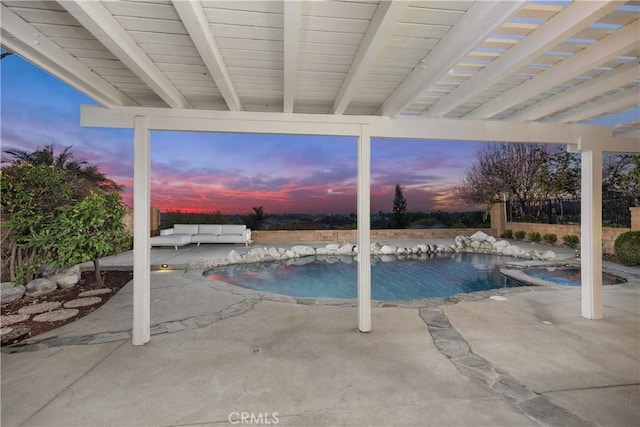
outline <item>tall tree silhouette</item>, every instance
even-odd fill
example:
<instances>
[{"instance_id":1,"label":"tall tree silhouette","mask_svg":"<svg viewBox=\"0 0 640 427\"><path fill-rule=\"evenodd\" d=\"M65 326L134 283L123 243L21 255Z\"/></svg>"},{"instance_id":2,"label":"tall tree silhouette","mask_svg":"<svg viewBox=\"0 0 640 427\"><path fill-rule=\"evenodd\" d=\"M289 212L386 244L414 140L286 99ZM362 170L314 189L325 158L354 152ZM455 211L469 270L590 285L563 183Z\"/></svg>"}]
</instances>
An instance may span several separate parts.
<instances>
[{"instance_id":1,"label":"tall tree silhouette","mask_svg":"<svg viewBox=\"0 0 640 427\"><path fill-rule=\"evenodd\" d=\"M395 194L393 204L393 211L391 221L391 228L405 228L407 205L407 203L400 186L396 183L395 190Z\"/></svg>"}]
</instances>

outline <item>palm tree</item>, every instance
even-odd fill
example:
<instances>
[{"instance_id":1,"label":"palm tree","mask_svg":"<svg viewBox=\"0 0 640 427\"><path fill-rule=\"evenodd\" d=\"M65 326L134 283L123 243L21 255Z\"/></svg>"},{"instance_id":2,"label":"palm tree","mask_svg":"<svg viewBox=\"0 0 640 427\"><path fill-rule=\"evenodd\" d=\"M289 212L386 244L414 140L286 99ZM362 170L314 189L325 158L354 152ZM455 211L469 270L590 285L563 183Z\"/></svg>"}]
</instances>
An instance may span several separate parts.
<instances>
[{"instance_id":1,"label":"palm tree","mask_svg":"<svg viewBox=\"0 0 640 427\"><path fill-rule=\"evenodd\" d=\"M31 152L24 150L11 148L3 150L2 163L8 162L12 165L29 164L38 165L53 166L68 172L72 181L79 178L100 189L109 192L115 191L116 192L122 191L122 187L120 186L100 172L96 165L92 165L85 161L75 159L72 150L72 146L65 147L59 154L55 155L55 144L48 144Z\"/></svg>"}]
</instances>

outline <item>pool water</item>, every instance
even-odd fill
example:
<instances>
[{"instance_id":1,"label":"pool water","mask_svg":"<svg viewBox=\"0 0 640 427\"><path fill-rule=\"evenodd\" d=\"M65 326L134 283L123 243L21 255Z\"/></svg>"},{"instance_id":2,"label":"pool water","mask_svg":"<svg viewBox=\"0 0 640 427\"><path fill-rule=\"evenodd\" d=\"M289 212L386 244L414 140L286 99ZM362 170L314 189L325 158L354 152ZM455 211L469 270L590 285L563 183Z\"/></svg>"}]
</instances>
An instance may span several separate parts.
<instances>
[{"instance_id":1,"label":"pool water","mask_svg":"<svg viewBox=\"0 0 640 427\"><path fill-rule=\"evenodd\" d=\"M537 267L522 270L524 273L539 279L545 280L559 285L568 286L581 286L581 278L580 269L576 267ZM627 282L625 280L613 275L607 273L603 273L603 285L613 285Z\"/></svg>"},{"instance_id":2,"label":"pool water","mask_svg":"<svg viewBox=\"0 0 640 427\"><path fill-rule=\"evenodd\" d=\"M407 300L451 296L456 294L507 287L521 286L521 283L500 274L501 257L483 254L458 253L456 254L441 254L424 259L410 259L387 262L372 262L372 298L378 300ZM305 256L294 263L274 262L250 264L241 264L221 267L205 272L209 279L217 280L260 291L299 297L316 298L357 298L357 263L350 257L345 257L323 260Z\"/></svg>"}]
</instances>

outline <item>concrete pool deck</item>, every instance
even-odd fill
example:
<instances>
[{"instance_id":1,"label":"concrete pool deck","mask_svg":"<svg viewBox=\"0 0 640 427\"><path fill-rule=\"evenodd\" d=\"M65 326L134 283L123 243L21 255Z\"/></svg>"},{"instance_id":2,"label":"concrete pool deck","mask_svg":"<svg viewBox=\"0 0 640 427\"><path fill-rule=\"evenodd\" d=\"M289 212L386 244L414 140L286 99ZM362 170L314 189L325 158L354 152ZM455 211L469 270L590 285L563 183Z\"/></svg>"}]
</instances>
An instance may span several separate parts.
<instances>
[{"instance_id":1,"label":"concrete pool deck","mask_svg":"<svg viewBox=\"0 0 640 427\"><path fill-rule=\"evenodd\" d=\"M316 305L287 298L266 298L258 293L205 279L199 271L162 270L152 272L151 291L152 341L143 347L132 347L128 334L132 318L132 284L126 286L100 309L77 321L31 340L39 343L2 351L2 425L95 426L239 425L243 411L266 424L305 426L312 425L640 425L640 279L604 288L604 320L590 321L580 317L580 289L533 287L512 293L494 292L505 299L453 300L448 304L421 308L399 307L373 307L373 332L366 334L356 333L357 309L349 304ZM191 249L151 251L157 262L175 265L182 259L187 263ZM231 249L209 245L205 249L224 256ZM640 268L629 271L640 278Z\"/></svg>"}]
</instances>

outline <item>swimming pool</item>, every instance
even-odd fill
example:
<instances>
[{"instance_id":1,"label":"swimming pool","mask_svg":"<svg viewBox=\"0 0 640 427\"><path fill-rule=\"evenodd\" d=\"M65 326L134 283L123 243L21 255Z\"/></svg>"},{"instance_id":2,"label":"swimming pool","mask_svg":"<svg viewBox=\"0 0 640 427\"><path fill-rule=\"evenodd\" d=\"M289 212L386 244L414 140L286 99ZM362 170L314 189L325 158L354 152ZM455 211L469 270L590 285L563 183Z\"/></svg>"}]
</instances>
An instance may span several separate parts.
<instances>
[{"instance_id":1,"label":"swimming pool","mask_svg":"<svg viewBox=\"0 0 640 427\"><path fill-rule=\"evenodd\" d=\"M536 267L534 268L528 268L523 270L524 273L533 277L551 282L563 286L581 286L581 279L580 268L576 267ZM603 285L612 285L624 283L627 281L626 280L607 273L603 273Z\"/></svg>"},{"instance_id":2,"label":"swimming pool","mask_svg":"<svg viewBox=\"0 0 640 427\"><path fill-rule=\"evenodd\" d=\"M386 262L372 262L372 298L376 300L407 300L450 296L458 294L498 288L522 286L521 283L500 274L501 258L493 255L464 253L440 254L424 259L409 259ZM311 256L295 260L300 264L277 262L229 265L204 272L209 279L222 281L255 290L298 297L315 298L357 298L357 263L350 257L319 259Z\"/></svg>"}]
</instances>

